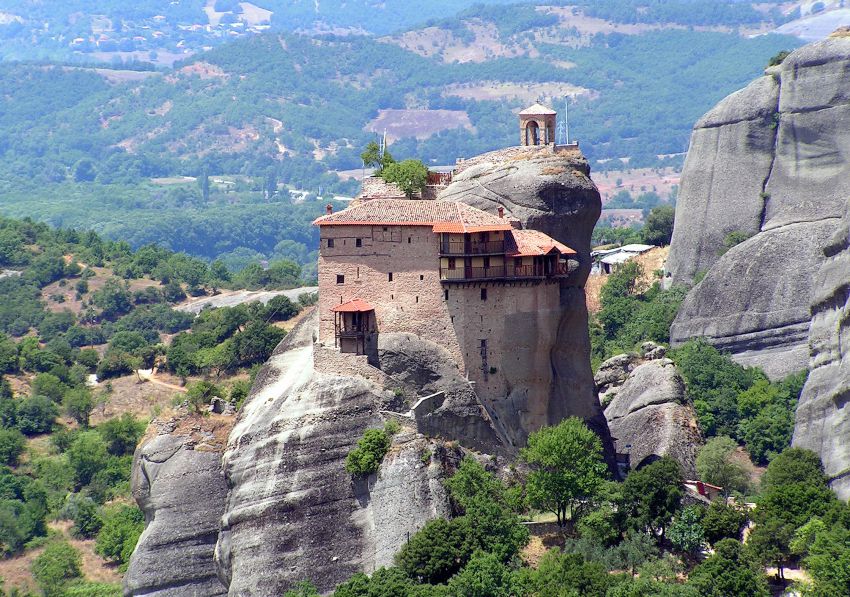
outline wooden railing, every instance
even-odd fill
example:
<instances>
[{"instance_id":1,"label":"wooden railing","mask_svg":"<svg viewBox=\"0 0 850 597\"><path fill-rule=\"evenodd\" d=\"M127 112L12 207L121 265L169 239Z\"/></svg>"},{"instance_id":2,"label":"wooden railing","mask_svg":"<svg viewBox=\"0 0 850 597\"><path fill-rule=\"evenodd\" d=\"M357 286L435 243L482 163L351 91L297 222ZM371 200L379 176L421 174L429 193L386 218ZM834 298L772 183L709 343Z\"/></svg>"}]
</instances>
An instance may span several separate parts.
<instances>
[{"instance_id":1,"label":"wooden railing","mask_svg":"<svg viewBox=\"0 0 850 597\"><path fill-rule=\"evenodd\" d=\"M468 243L461 241L450 241L448 242L443 242L441 246L441 253L444 255L469 255L492 254L503 254L505 251L505 245L504 241L492 241L472 242Z\"/></svg>"},{"instance_id":2,"label":"wooden railing","mask_svg":"<svg viewBox=\"0 0 850 597\"><path fill-rule=\"evenodd\" d=\"M446 281L457 281L491 279L513 279L536 278L567 276L569 272L566 264L557 264L547 272L542 265L502 265L486 267L467 267L461 266L454 269L440 268L440 279Z\"/></svg>"}]
</instances>

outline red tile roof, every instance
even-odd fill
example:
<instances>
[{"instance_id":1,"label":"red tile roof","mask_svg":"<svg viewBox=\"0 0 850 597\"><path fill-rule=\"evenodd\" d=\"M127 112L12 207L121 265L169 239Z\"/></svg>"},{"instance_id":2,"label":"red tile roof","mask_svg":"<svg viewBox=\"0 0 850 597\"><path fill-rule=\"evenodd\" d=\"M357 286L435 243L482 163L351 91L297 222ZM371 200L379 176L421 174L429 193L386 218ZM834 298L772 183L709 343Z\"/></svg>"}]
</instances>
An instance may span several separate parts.
<instances>
[{"instance_id":1,"label":"red tile roof","mask_svg":"<svg viewBox=\"0 0 850 597\"><path fill-rule=\"evenodd\" d=\"M335 225L427 226L432 228L434 233L466 233L490 231L508 231L513 228L507 220L459 202L432 200L422 200L374 199L332 214L317 218L313 223L318 226Z\"/></svg>"},{"instance_id":2,"label":"red tile roof","mask_svg":"<svg viewBox=\"0 0 850 597\"><path fill-rule=\"evenodd\" d=\"M515 257L524 256L537 256L549 254L554 251L564 255L572 255L577 254L575 250L553 239L544 233L536 230L528 229L512 230L510 234L506 235L505 244L505 249L506 255Z\"/></svg>"},{"instance_id":3,"label":"red tile roof","mask_svg":"<svg viewBox=\"0 0 850 597\"><path fill-rule=\"evenodd\" d=\"M354 299L336 306L331 309L332 312L364 312L373 311L374 307L370 304L358 298Z\"/></svg>"}]
</instances>

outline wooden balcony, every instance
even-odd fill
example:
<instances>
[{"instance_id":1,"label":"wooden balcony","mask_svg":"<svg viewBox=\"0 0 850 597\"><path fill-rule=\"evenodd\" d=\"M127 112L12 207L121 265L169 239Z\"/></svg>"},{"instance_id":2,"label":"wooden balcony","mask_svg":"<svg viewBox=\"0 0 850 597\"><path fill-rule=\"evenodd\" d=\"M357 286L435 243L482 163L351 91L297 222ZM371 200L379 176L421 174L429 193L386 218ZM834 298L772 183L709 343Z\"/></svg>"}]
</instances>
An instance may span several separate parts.
<instances>
[{"instance_id":1,"label":"wooden balcony","mask_svg":"<svg viewBox=\"0 0 850 597\"><path fill-rule=\"evenodd\" d=\"M569 272L567 264L553 264L547 265L538 264L534 265L502 265L486 267L458 267L454 269L440 268L440 279L444 282L456 282L498 280L513 280L556 278L568 276Z\"/></svg>"},{"instance_id":2,"label":"wooden balcony","mask_svg":"<svg viewBox=\"0 0 850 597\"><path fill-rule=\"evenodd\" d=\"M503 240L497 241L481 241L477 242L449 241L442 241L440 251L441 255L484 255L491 254L496 255L505 253L505 244Z\"/></svg>"}]
</instances>

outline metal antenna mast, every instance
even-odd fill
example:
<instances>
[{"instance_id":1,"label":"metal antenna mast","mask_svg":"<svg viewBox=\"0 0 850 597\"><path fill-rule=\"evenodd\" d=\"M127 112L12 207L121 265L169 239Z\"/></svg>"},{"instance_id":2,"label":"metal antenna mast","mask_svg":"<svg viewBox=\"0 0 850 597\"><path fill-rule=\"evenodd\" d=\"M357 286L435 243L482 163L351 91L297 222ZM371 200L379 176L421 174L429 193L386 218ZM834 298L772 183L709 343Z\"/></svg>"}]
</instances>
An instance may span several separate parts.
<instances>
[{"instance_id":1,"label":"metal antenna mast","mask_svg":"<svg viewBox=\"0 0 850 597\"><path fill-rule=\"evenodd\" d=\"M565 109L564 114L564 119L558 123L556 133L557 145L565 145L569 144L568 100L566 98L564 104Z\"/></svg>"}]
</instances>

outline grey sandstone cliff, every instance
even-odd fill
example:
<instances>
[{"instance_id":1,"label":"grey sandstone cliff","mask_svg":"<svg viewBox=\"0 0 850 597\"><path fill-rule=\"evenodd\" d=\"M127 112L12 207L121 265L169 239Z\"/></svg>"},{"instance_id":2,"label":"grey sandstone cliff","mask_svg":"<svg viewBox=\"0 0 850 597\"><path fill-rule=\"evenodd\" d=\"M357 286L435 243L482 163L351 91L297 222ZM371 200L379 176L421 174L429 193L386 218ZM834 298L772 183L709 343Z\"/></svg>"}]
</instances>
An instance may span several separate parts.
<instances>
[{"instance_id":1,"label":"grey sandstone cliff","mask_svg":"<svg viewBox=\"0 0 850 597\"><path fill-rule=\"evenodd\" d=\"M610 401L605 410L605 416L619 453L629 453L632 468L636 468L659 457L670 456L678 462L687 478L696 478L695 459L702 440L693 408L686 400L684 382L670 359L661 358L644 361L635 355L619 355L603 363L597 376L598 385Z\"/></svg>"},{"instance_id":2,"label":"grey sandstone cliff","mask_svg":"<svg viewBox=\"0 0 850 597\"><path fill-rule=\"evenodd\" d=\"M384 426L383 409L395 407L396 395L382 384L361 376L335 374L318 362L314 368L314 338L317 322L315 317L304 320L286 339L263 368L231 434L222 464L230 488L216 552L219 573L231 596L260 596L281 594L300 580L310 580L322 590L329 590L358 571L370 572L378 567L391 565L393 555L408 535L422 527L428 519L448 514L448 502L441 480L458 456L411 430L396 435L392 449L377 474L365 479L353 479L344 469L345 456L367 428Z\"/></svg>"},{"instance_id":3,"label":"grey sandstone cliff","mask_svg":"<svg viewBox=\"0 0 850 597\"><path fill-rule=\"evenodd\" d=\"M461 163L449 186L440 193L438 199L460 201L494 214L502 207L506 218L516 221L524 228L540 230L577 251L580 267L561 286L560 297L561 316L548 363L518 361L525 372L517 378L528 379L545 370L549 385L547 404L527 404L526 395L535 391L524 388L530 384L517 383L510 397L514 411L544 410L548 424L555 424L567 416L579 416L602 437L609 463L613 467L613 448L602 411L597 400L589 361L590 347L584 285L590 270L590 241L593 228L601 212L601 199L597 188L590 178L590 169L587 160L577 148L554 149L550 146L516 147L483 154ZM532 341L520 326L517 333L517 342ZM520 445L530 429L516 435Z\"/></svg>"},{"instance_id":4,"label":"grey sandstone cliff","mask_svg":"<svg viewBox=\"0 0 850 597\"><path fill-rule=\"evenodd\" d=\"M152 424L154 435L140 445L134 456L132 479L133 494L146 517L146 527L132 556L124 581L125 596L181 597L190 596L204 597L228 594L218 579L213 557L227 492L220 465L223 442L232 423L224 417L196 418L189 417L182 420L156 421Z\"/></svg>"},{"instance_id":5,"label":"grey sandstone cliff","mask_svg":"<svg viewBox=\"0 0 850 597\"><path fill-rule=\"evenodd\" d=\"M846 409L850 396L850 353L847 348L850 337L850 212L847 213L843 225L827 245L825 252L826 259L818 273L818 282L813 292L812 315L809 338L811 353L809 375L797 408L793 445L813 450L821 456L826 474L831 478L831 486L842 500L850 499L850 445L847 440L850 434L850 409Z\"/></svg>"},{"instance_id":6,"label":"grey sandstone cliff","mask_svg":"<svg viewBox=\"0 0 850 597\"><path fill-rule=\"evenodd\" d=\"M701 336L730 351L741 364L762 366L774 378L805 368L807 357L806 342L814 278L823 260L823 249L836 228L850 190L850 38L835 37L800 48L746 88L726 98L696 124L683 174L668 268L674 282L691 282L700 272L708 275L690 291L670 331L673 344ZM725 236L738 231L752 237L721 255Z\"/></svg>"}]
</instances>

